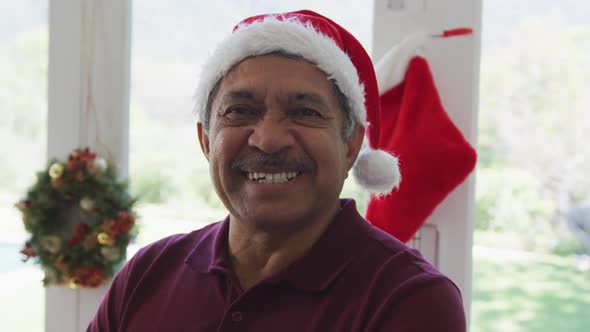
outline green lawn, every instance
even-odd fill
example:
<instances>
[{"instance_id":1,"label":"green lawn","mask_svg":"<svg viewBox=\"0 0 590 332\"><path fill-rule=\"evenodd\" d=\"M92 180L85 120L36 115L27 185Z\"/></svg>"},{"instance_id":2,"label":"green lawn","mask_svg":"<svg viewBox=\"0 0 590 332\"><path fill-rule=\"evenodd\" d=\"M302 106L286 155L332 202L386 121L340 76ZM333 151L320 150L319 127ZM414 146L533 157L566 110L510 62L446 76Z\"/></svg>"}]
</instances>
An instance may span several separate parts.
<instances>
[{"instance_id":1,"label":"green lawn","mask_svg":"<svg viewBox=\"0 0 590 332\"><path fill-rule=\"evenodd\" d=\"M545 255L539 255L514 251L480 248L474 248L474 264L471 327L473 332L510 332L533 331L537 332L550 331L560 332L565 331L590 331L590 271L581 271L576 268L576 259Z\"/></svg>"}]
</instances>

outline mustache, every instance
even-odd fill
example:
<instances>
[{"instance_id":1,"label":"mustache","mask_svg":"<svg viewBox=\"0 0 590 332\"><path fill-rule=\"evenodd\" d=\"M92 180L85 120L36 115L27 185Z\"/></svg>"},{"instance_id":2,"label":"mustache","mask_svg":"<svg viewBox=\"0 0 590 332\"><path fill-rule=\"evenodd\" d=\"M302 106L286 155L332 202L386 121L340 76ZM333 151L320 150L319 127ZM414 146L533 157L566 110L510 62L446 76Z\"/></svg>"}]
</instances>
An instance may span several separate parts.
<instances>
[{"instance_id":1,"label":"mustache","mask_svg":"<svg viewBox=\"0 0 590 332\"><path fill-rule=\"evenodd\" d=\"M285 152L279 152L271 154L260 152L256 152L255 154L246 156L240 157L233 161L230 167L233 170L252 172L262 169L278 170L297 171L311 171L314 167L314 162L307 156L297 157L288 156Z\"/></svg>"}]
</instances>

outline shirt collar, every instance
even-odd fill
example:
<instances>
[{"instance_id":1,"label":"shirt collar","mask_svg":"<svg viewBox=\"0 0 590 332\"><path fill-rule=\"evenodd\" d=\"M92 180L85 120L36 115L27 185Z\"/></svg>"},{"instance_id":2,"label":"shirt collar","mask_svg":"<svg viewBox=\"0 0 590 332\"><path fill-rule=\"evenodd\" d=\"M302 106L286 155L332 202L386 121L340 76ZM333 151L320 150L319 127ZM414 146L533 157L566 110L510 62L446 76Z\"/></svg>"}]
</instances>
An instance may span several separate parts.
<instances>
[{"instance_id":1,"label":"shirt collar","mask_svg":"<svg viewBox=\"0 0 590 332\"><path fill-rule=\"evenodd\" d=\"M312 291L321 291L330 285L345 268L359 250L366 230L366 221L357 211L355 201L351 199L340 199L341 209L321 236L305 255L297 260L287 268L269 279L276 281L284 280L297 289ZM229 228L229 216L226 219L216 224L212 225L200 239L184 262L197 272L207 273L216 271L228 272L231 268L228 252L227 240Z\"/></svg>"},{"instance_id":2,"label":"shirt collar","mask_svg":"<svg viewBox=\"0 0 590 332\"><path fill-rule=\"evenodd\" d=\"M192 269L198 272L207 273L216 270L229 270L231 267L227 247L227 239L229 228L229 216L222 221L212 225L199 239L198 241L186 258L185 263L189 265Z\"/></svg>"}]
</instances>

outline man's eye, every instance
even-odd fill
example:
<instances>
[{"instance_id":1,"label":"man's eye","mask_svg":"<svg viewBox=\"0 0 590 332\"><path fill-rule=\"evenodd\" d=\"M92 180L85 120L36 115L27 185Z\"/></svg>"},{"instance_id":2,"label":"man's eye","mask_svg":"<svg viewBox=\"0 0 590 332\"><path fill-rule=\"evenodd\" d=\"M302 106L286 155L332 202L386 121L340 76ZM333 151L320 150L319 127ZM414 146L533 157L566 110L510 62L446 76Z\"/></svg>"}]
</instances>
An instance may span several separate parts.
<instances>
[{"instance_id":1,"label":"man's eye","mask_svg":"<svg viewBox=\"0 0 590 332\"><path fill-rule=\"evenodd\" d=\"M319 112L315 110L307 108L300 108L302 109L298 109L294 112L296 116L303 117L313 117L322 118L322 114Z\"/></svg>"},{"instance_id":2,"label":"man's eye","mask_svg":"<svg viewBox=\"0 0 590 332\"><path fill-rule=\"evenodd\" d=\"M246 107L241 106L237 106L235 107L231 107L226 110L223 114L224 116L229 117L244 117L256 115L256 111L253 109Z\"/></svg>"},{"instance_id":3,"label":"man's eye","mask_svg":"<svg viewBox=\"0 0 590 332\"><path fill-rule=\"evenodd\" d=\"M247 106L235 105L222 109L219 114L224 124L228 126L241 126L249 124L257 120L260 114L260 112L255 108Z\"/></svg>"}]
</instances>

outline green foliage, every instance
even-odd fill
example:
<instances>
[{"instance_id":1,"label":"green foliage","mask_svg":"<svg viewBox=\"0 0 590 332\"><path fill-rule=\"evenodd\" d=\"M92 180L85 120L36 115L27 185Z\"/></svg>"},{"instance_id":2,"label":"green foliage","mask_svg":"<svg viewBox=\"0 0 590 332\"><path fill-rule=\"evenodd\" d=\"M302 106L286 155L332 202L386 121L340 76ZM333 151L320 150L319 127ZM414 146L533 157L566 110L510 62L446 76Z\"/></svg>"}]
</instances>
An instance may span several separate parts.
<instances>
[{"instance_id":1,"label":"green foliage","mask_svg":"<svg viewBox=\"0 0 590 332\"><path fill-rule=\"evenodd\" d=\"M193 199L199 200L205 203L209 208L215 209L224 208L223 204L218 197L214 187L210 179L210 175L208 169L195 169L191 174L188 182L187 180L187 186L191 186L185 190L192 194Z\"/></svg>"},{"instance_id":2,"label":"green foliage","mask_svg":"<svg viewBox=\"0 0 590 332\"><path fill-rule=\"evenodd\" d=\"M476 205L476 229L521 235L524 248L549 252L554 248L558 252L571 252L570 236L555 212L556 208L564 209L573 203L590 199L590 179L584 170L590 169L590 145L585 143L587 134L590 130L590 113L585 109L590 101L586 82L590 72L586 55L590 47L590 27L571 25L558 15L525 17L501 42L496 41L493 48L484 50L481 62L479 133L479 162Z\"/></svg>"},{"instance_id":3,"label":"green foliage","mask_svg":"<svg viewBox=\"0 0 590 332\"><path fill-rule=\"evenodd\" d=\"M167 201L168 197L174 193L176 189L171 184L169 177L162 173L162 168L158 162L153 162L151 163L146 163L145 166L132 169L131 188L132 194L138 198L138 200L144 203L163 203Z\"/></svg>"},{"instance_id":4,"label":"green foliage","mask_svg":"<svg viewBox=\"0 0 590 332\"><path fill-rule=\"evenodd\" d=\"M0 108L1 112L0 123L0 155L4 156L0 165L0 184L3 190L10 192L22 192L34 178L34 171L45 164L45 146L44 142L46 138L47 96L47 61L48 33L46 27L22 33L10 43L0 45Z\"/></svg>"},{"instance_id":5,"label":"green foliage","mask_svg":"<svg viewBox=\"0 0 590 332\"><path fill-rule=\"evenodd\" d=\"M571 237L566 237L560 238L557 244L552 248L551 253L560 256L569 256L581 253L583 250L581 243L574 237L570 236Z\"/></svg>"},{"instance_id":6,"label":"green foliage","mask_svg":"<svg viewBox=\"0 0 590 332\"><path fill-rule=\"evenodd\" d=\"M16 39L14 44L5 45L0 47L0 85L2 89L0 96L0 109L2 109L2 117L0 117L0 129L8 130L16 135L32 139L44 139L46 121L41 121L46 118L47 102L46 94L47 84L47 64L48 34L46 28L26 32Z\"/></svg>"},{"instance_id":7,"label":"green foliage","mask_svg":"<svg viewBox=\"0 0 590 332\"><path fill-rule=\"evenodd\" d=\"M505 232L519 235L521 239L521 249L536 250L544 252L551 250L558 239L552 223L556 216L556 211L553 201L544 196L542 185L538 179L525 170L514 168L488 168L478 170L476 200L476 229L497 232Z\"/></svg>"},{"instance_id":8,"label":"green foliage","mask_svg":"<svg viewBox=\"0 0 590 332\"><path fill-rule=\"evenodd\" d=\"M590 168L590 145L583 143L590 128L590 116L585 107L590 101L586 82L590 74L586 53L590 48L590 28L569 26L557 16L545 16L525 18L505 42L483 53L481 68L480 109L480 129L479 146L482 153L480 161L482 167L486 168L502 165L526 169L533 174L552 195L555 200L564 194L590 198L590 181L583 171Z\"/></svg>"}]
</instances>

